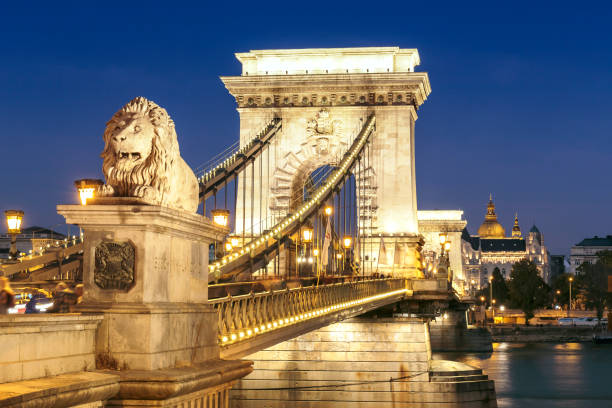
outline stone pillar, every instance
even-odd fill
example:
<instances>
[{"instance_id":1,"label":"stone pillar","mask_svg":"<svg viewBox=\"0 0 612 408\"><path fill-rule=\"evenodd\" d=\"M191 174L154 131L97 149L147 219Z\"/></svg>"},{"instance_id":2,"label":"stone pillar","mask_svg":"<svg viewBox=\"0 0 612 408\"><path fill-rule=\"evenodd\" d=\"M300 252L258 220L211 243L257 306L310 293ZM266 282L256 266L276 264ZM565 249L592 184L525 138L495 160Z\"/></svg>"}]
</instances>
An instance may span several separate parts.
<instances>
[{"instance_id":1,"label":"stone pillar","mask_svg":"<svg viewBox=\"0 0 612 408\"><path fill-rule=\"evenodd\" d=\"M228 90L236 99L240 116L241 145L245 144L273 115L282 119L282 133L276 136L269 157L265 159L265 181L251 183L248 172L240 176L238 187L237 215L240 219L245 208L247 236L251 223L251 209L253 209L253 224L258 226L260 207L262 215L271 214L281 217L291 212L300 200L302 181L320 166L336 164L347 150L366 119L373 113L376 118L376 129L367 159L367 167L355 176L364 193L358 211L361 236L403 236L400 244L402 263L395 268L383 266L383 273L409 277L418 276L417 253L418 230L415 173L415 132L416 110L425 101L431 90L427 73L414 71L420 62L417 50L394 47L357 48L282 50L259 50L236 54L243 67L242 76L221 77ZM362 256L371 269L377 265L370 260L377 257L378 247L369 247ZM249 193L251 184L255 184L255 193L252 201ZM242 187L246 185L245 206L242 205ZM239 234L243 229L240 220L235 228ZM271 171L266 175L268 161ZM259 196L259 190L265 198Z\"/></svg>"},{"instance_id":2,"label":"stone pillar","mask_svg":"<svg viewBox=\"0 0 612 408\"><path fill-rule=\"evenodd\" d=\"M214 239L224 235L228 232L213 225L211 221L201 215L159 206L134 204L134 198L98 199L106 205L59 205L58 210L68 223L80 225L84 234L84 297L79 311L90 313L103 313L105 318L98 331L96 349L99 367L142 370L153 370L200 362L218 358L217 333L217 314L207 303L208 269L208 247Z\"/></svg>"},{"instance_id":3,"label":"stone pillar","mask_svg":"<svg viewBox=\"0 0 612 408\"><path fill-rule=\"evenodd\" d=\"M428 324L417 318L356 318L328 326L276 345L248 356L254 363L255 369L252 374L240 380L231 392L233 408L304 406L304 401L308 401L307 406L317 408L347 408L388 406L406 408L418 407L431 408L443 406L456 407L496 407L494 385L481 370L460 363L441 360L432 360Z\"/></svg>"}]
</instances>

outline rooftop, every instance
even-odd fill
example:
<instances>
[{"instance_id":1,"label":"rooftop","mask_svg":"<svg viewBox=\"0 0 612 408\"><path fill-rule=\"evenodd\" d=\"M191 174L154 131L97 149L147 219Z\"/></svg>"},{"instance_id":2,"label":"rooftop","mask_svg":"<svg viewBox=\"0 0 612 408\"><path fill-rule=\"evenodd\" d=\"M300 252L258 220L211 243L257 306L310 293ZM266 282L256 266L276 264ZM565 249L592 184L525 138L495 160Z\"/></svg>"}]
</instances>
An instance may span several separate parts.
<instances>
[{"instance_id":1,"label":"rooftop","mask_svg":"<svg viewBox=\"0 0 612 408\"><path fill-rule=\"evenodd\" d=\"M333 48L299 49L253 50L243 53L235 53L236 57L242 64L242 75L293 75L316 74L351 73L410 72L414 72L414 67L420 64L420 58L417 49L401 49L397 47L360 47L356 48Z\"/></svg>"},{"instance_id":2,"label":"rooftop","mask_svg":"<svg viewBox=\"0 0 612 408\"><path fill-rule=\"evenodd\" d=\"M594 236L593 238L588 238L584 239L579 243L574 246L581 246L604 247L612 247L612 235L607 235L605 238L603 237Z\"/></svg>"}]
</instances>

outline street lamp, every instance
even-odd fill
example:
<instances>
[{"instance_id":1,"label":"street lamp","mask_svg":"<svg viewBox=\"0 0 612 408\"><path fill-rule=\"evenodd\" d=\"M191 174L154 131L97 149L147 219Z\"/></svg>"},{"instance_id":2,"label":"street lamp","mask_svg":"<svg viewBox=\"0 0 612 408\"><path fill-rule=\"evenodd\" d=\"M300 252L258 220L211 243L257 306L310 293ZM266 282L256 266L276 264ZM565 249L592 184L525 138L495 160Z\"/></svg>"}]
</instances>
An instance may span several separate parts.
<instances>
[{"instance_id":1,"label":"street lamp","mask_svg":"<svg viewBox=\"0 0 612 408\"><path fill-rule=\"evenodd\" d=\"M568 313L567 317L570 317L570 313L572 304L572 295L571 297L572 291L572 287L573 277L570 276L569 279L569 300L568 309Z\"/></svg>"},{"instance_id":2,"label":"street lamp","mask_svg":"<svg viewBox=\"0 0 612 408\"><path fill-rule=\"evenodd\" d=\"M20 210L6 210L5 213L8 229L7 231L10 236L11 234L11 243L9 253L9 258L17 258L19 254L16 247L16 243L17 235L21 233L21 225L24 214L24 212Z\"/></svg>"},{"instance_id":3,"label":"street lamp","mask_svg":"<svg viewBox=\"0 0 612 408\"><path fill-rule=\"evenodd\" d=\"M302 230L302 239L304 243L308 243L312 242L313 236L313 229L309 227L304 227Z\"/></svg>"},{"instance_id":4,"label":"street lamp","mask_svg":"<svg viewBox=\"0 0 612 408\"><path fill-rule=\"evenodd\" d=\"M227 227L229 218L230 211L226 209L213 209L211 212L213 223L219 226L226 227Z\"/></svg>"},{"instance_id":5,"label":"street lamp","mask_svg":"<svg viewBox=\"0 0 612 408\"><path fill-rule=\"evenodd\" d=\"M81 179L74 182L76 188L79 194L80 200L82 205L87 205L87 200L93 198L96 190L100 186L104 184L103 180L97 179Z\"/></svg>"},{"instance_id":6,"label":"street lamp","mask_svg":"<svg viewBox=\"0 0 612 408\"><path fill-rule=\"evenodd\" d=\"M333 207L328 205L324 208L324 212L327 216L331 216L333 212Z\"/></svg>"},{"instance_id":7,"label":"street lamp","mask_svg":"<svg viewBox=\"0 0 612 408\"><path fill-rule=\"evenodd\" d=\"M240 245L240 241L239 237L235 236L230 236L228 239L233 249L236 248L238 248Z\"/></svg>"},{"instance_id":8,"label":"street lamp","mask_svg":"<svg viewBox=\"0 0 612 408\"><path fill-rule=\"evenodd\" d=\"M344 236L343 241L343 245L345 249L350 249L352 244L352 237L347 235L348 236Z\"/></svg>"}]
</instances>

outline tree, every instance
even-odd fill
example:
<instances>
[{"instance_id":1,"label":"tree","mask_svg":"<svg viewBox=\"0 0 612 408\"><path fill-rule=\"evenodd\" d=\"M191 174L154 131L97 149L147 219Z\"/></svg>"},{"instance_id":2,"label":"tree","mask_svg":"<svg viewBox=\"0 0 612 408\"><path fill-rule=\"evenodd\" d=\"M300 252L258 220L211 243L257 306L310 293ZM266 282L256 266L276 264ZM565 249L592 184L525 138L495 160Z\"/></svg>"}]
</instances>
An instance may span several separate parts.
<instances>
[{"instance_id":1,"label":"tree","mask_svg":"<svg viewBox=\"0 0 612 408\"><path fill-rule=\"evenodd\" d=\"M509 296L509 291L505 280L500 272L499 268L495 267L492 273L492 279L493 297L496 301L496 305L503 305L507 303ZM486 300L487 305L491 305L491 301L490 297L491 291L490 284L491 286L491 281L489 281L486 286L482 287L476 295L477 299L483 296Z\"/></svg>"},{"instance_id":2,"label":"tree","mask_svg":"<svg viewBox=\"0 0 612 408\"><path fill-rule=\"evenodd\" d=\"M499 269L500 268L495 267L492 273L492 279L493 299L495 299L497 305L502 305L506 304L508 300L509 292L506 282Z\"/></svg>"},{"instance_id":3,"label":"tree","mask_svg":"<svg viewBox=\"0 0 612 408\"><path fill-rule=\"evenodd\" d=\"M553 299L557 304L564 305L569 305L569 279L572 275L567 273L563 273L554 277L551 283L552 295ZM573 289L572 298L576 299L576 290Z\"/></svg>"},{"instance_id":4,"label":"tree","mask_svg":"<svg viewBox=\"0 0 612 408\"><path fill-rule=\"evenodd\" d=\"M612 272L612 251L601 251L597 253L598 259L595 264L585 263L578 267L577 285L585 301L585 306L589 309L595 309L599 321L603 317L603 313L606 307L612 307L612 300L610 295L607 290L608 288L608 277Z\"/></svg>"},{"instance_id":5,"label":"tree","mask_svg":"<svg viewBox=\"0 0 612 408\"><path fill-rule=\"evenodd\" d=\"M513 265L510 279L508 283L510 299L513 306L522 310L524 314L527 326L530 319L534 317L535 310L546 305L549 298L549 288L540 276L535 263L526 259L523 259Z\"/></svg>"}]
</instances>

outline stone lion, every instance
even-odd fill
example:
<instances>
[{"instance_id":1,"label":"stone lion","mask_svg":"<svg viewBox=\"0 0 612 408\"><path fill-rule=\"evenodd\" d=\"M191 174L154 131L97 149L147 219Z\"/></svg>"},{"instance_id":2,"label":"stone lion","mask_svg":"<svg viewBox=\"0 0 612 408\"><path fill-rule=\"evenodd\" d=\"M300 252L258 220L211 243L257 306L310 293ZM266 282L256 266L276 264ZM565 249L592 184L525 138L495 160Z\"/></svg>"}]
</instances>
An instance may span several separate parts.
<instances>
[{"instance_id":1,"label":"stone lion","mask_svg":"<svg viewBox=\"0 0 612 408\"><path fill-rule=\"evenodd\" d=\"M195 212L198 205L198 184L196 176L180 155L174 123L165 109L143 97L136 97L113 115L107 124L103 135L105 147L101 155L103 162L103 172L107 183L99 188L98 196L131 197L141 198L152 204Z\"/></svg>"}]
</instances>

